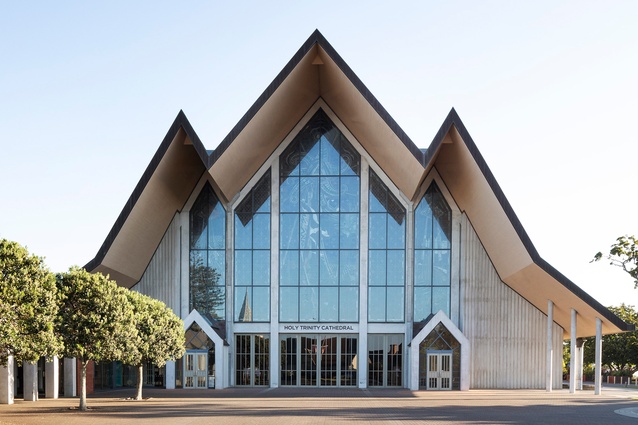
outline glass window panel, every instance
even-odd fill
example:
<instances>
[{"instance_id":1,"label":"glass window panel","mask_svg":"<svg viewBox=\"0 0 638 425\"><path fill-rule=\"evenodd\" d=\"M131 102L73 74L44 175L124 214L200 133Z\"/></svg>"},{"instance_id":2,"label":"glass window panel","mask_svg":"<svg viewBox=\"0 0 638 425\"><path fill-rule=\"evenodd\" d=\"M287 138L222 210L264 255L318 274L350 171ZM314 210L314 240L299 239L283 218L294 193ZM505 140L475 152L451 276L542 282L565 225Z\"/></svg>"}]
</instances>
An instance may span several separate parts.
<instances>
[{"instance_id":1,"label":"glass window panel","mask_svg":"<svg viewBox=\"0 0 638 425\"><path fill-rule=\"evenodd\" d=\"M402 250L387 250L387 285L392 286L403 286L405 283L405 252Z\"/></svg>"},{"instance_id":2,"label":"glass window panel","mask_svg":"<svg viewBox=\"0 0 638 425\"><path fill-rule=\"evenodd\" d=\"M252 211L262 213L266 213L270 212L270 195L271 189L270 175L270 171L266 172L253 189L251 194L253 198L253 204Z\"/></svg>"},{"instance_id":3,"label":"glass window panel","mask_svg":"<svg viewBox=\"0 0 638 425\"><path fill-rule=\"evenodd\" d=\"M340 253L340 261L339 265L340 273L340 286L359 286L359 270L360 264L359 255L359 251L342 250Z\"/></svg>"},{"instance_id":4,"label":"glass window panel","mask_svg":"<svg viewBox=\"0 0 638 425\"><path fill-rule=\"evenodd\" d=\"M300 160L299 145L292 142L285 150L280 157L280 175L282 176L282 180L286 177L290 175L299 175L299 162Z\"/></svg>"},{"instance_id":5,"label":"glass window panel","mask_svg":"<svg viewBox=\"0 0 638 425\"><path fill-rule=\"evenodd\" d=\"M385 322L385 312L386 302L385 295L386 287L368 287L368 320L371 322Z\"/></svg>"},{"instance_id":6,"label":"glass window panel","mask_svg":"<svg viewBox=\"0 0 638 425\"><path fill-rule=\"evenodd\" d=\"M432 312L432 304L431 297L432 287L414 287L414 322L424 321Z\"/></svg>"},{"instance_id":7,"label":"glass window panel","mask_svg":"<svg viewBox=\"0 0 638 425\"><path fill-rule=\"evenodd\" d=\"M318 321L318 287L299 287L300 295L299 309L300 317L300 321L305 322L314 322Z\"/></svg>"},{"instance_id":8,"label":"glass window panel","mask_svg":"<svg viewBox=\"0 0 638 425\"><path fill-rule=\"evenodd\" d=\"M337 149L325 136L321 138L321 175L339 175L341 162L341 161L337 146Z\"/></svg>"},{"instance_id":9,"label":"glass window panel","mask_svg":"<svg viewBox=\"0 0 638 425\"><path fill-rule=\"evenodd\" d=\"M339 211L339 191L340 193L339 184L339 177L321 177L320 200L320 206L321 212L335 212Z\"/></svg>"},{"instance_id":10,"label":"glass window panel","mask_svg":"<svg viewBox=\"0 0 638 425\"><path fill-rule=\"evenodd\" d=\"M297 286L299 283L299 251L294 251L282 250L280 253L280 285L285 286L292 285Z\"/></svg>"},{"instance_id":11,"label":"glass window panel","mask_svg":"<svg viewBox=\"0 0 638 425\"><path fill-rule=\"evenodd\" d=\"M243 222L237 214L235 217L235 249L248 249L252 248L252 221L248 221L244 226Z\"/></svg>"},{"instance_id":12,"label":"glass window panel","mask_svg":"<svg viewBox=\"0 0 638 425\"><path fill-rule=\"evenodd\" d=\"M341 175L360 175L360 156L358 152L354 149L342 134L340 138L341 156Z\"/></svg>"},{"instance_id":13,"label":"glass window panel","mask_svg":"<svg viewBox=\"0 0 638 425\"><path fill-rule=\"evenodd\" d=\"M404 287L387 287L387 322L400 322L404 320Z\"/></svg>"},{"instance_id":14,"label":"glass window panel","mask_svg":"<svg viewBox=\"0 0 638 425\"><path fill-rule=\"evenodd\" d=\"M190 237L191 241L190 249L206 249L207 247L208 232L207 229L207 221L201 217L197 216L193 217L191 213L191 233Z\"/></svg>"},{"instance_id":15,"label":"glass window panel","mask_svg":"<svg viewBox=\"0 0 638 425\"><path fill-rule=\"evenodd\" d=\"M450 250L434 250L433 253L433 285L438 286L450 286Z\"/></svg>"},{"instance_id":16,"label":"glass window panel","mask_svg":"<svg viewBox=\"0 0 638 425\"><path fill-rule=\"evenodd\" d=\"M387 218L387 214L369 213L369 249L385 249L387 246L387 238L386 240L387 232L386 226Z\"/></svg>"},{"instance_id":17,"label":"glass window panel","mask_svg":"<svg viewBox=\"0 0 638 425\"><path fill-rule=\"evenodd\" d=\"M402 215L398 218L401 218L401 223L396 222L396 217L388 214L387 225L387 239L388 237L387 246L390 249L405 249L405 222L404 215Z\"/></svg>"},{"instance_id":18,"label":"glass window panel","mask_svg":"<svg viewBox=\"0 0 638 425\"><path fill-rule=\"evenodd\" d=\"M369 212L386 212L387 198L388 194L387 189L383 183L380 179L374 172L370 171L369 176L369 188L370 192L369 201Z\"/></svg>"},{"instance_id":19,"label":"glass window panel","mask_svg":"<svg viewBox=\"0 0 638 425\"><path fill-rule=\"evenodd\" d=\"M415 215L415 249L425 249L432 248L432 215L428 203L424 200L422 200L416 210Z\"/></svg>"},{"instance_id":20,"label":"glass window panel","mask_svg":"<svg viewBox=\"0 0 638 425\"><path fill-rule=\"evenodd\" d=\"M415 269L414 284L415 286L432 285L432 250L415 250Z\"/></svg>"},{"instance_id":21,"label":"glass window panel","mask_svg":"<svg viewBox=\"0 0 638 425\"><path fill-rule=\"evenodd\" d=\"M299 215L295 214L280 214L280 249L297 249L299 246Z\"/></svg>"},{"instance_id":22,"label":"glass window panel","mask_svg":"<svg viewBox=\"0 0 638 425\"><path fill-rule=\"evenodd\" d=\"M289 177L281 183L280 188L280 212L295 212L299 210L299 177Z\"/></svg>"},{"instance_id":23,"label":"glass window panel","mask_svg":"<svg viewBox=\"0 0 638 425\"><path fill-rule=\"evenodd\" d=\"M301 182L300 193L300 204L298 208L300 212L319 212L319 177L301 177L300 182Z\"/></svg>"},{"instance_id":24,"label":"glass window panel","mask_svg":"<svg viewBox=\"0 0 638 425\"><path fill-rule=\"evenodd\" d=\"M340 294L339 303L339 320L342 322L358 322L359 302L359 287L339 287Z\"/></svg>"},{"instance_id":25,"label":"glass window panel","mask_svg":"<svg viewBox=\"0 0 638 425\"><path fill-rule=\"evenodd\" d=\"M259 286L270 286L270 250L252 250L253 258L253 273L252 284Z\"/></svg>"},{"instance_id":26,"label":"glass window panel","mask_svg":"<svg viewBox=\"0 0 638 425\"><path fill-rule=\"evenodd\" d=\"M369 275L368 277L369 285L373 286L386 285L386 250L369 250Z\"/></svg>"},{"instance_id":27,"label":"glass window panel","mask_svg":"<svg viewBox=\"0 0 638 425\"><path fill-rule=\"evenodd\" d=\"M217 250L213 251L209 250L208 253L208 263L209 267L214 268L219 275L219 280L223 286L225 280L225 251L221 251Z\"/></svg>"},{"instance_id":28,"label":"glass window panel","mask_svg":"<svg viewBox=\"0 0 638 425\"><path fill-rule=\"evenodd\" d=\"M442 228L440 224L437 220L434 220L433 231L433 244L434 248L439 248L450 249L450 242L446 233Z\"/></svg>"},{"instance_id":29,"label":"glass window panel","mask_svg":"<svg viewBox=\"0 0 638 425\"><path fill-rule=\"evenodd\" d=\"M449 316L450 296L450 287L432 287L432 312L435 313L441 310L447 315Z\"/></svg>"},{"instance_id":30,"label":"glass window panel","mask_svg":"<svg viewBox=\"0 0 638 425\"><path fill-rule=\"evenodd\" d=\"M317 249L319 246L319 214L300 214L299 217L300 222L299 235L299 249Z\"/></svg>"},{"instance_id":31,"label":"glass window panel","mask_svg":"<svg viewBox=\"0 0 638 425\"><path fill-rule=\"evenodd\" d=\"M253 268L252 263L252 252L248 250L236 250L235 253L235 285L252 285L252 272Z\"/></svg>"},{"instance_id":32,"label":"glass window panel","mask_svg":"<svg viewBox=\"0 0 638 425\"><path fill-rule=\"evenodd\" d=\"M339 271L339 251L335 250L324 250L320 252L320 285L338 285Z\"/></svg>"},{"instance_id":33,"label":"glass window panel","mask_svg":"<svg viewBox=\"0 0 638 425\"><path fill-rule=\"evenodd\" d=\"M252 313L254 322L268 322L270 319L270 287L253 287L253 296Z\"/></svg>"},{"instance_id":34,"label":"glass window panel","mask_svg":"<svg viewBox=\"0 0 638 425\"><path fill-rule=\"evenodd\" d=\"M295 287L280 287L280 294L279 306L280 314L280 320L283 322L295 322L299 320L298 310L299 312L299 293L298 295L299 288Z\"/></svg>"},{"instance_id":35,"label":"glass window panel","mask_svg":"<svg viewBox=\"0 0 638 425\"><path fill-rule=\"evenodd\" d=\"M299 144L301 152L300 175L319 175L319 158L320 146L317 139L302 139L300 144Z\"/></svg>"},{"instance_id":36,"label":"glass window panel","mask_svg":"<svg viewBox=\"0 0 638 425\"><path fill-rule=\"evenodd\" d=\"M304 286L317 286L319 283L319 252L315 250L300 251L300 272L299 285Z\"/></svg>"},{"instance_id":37,"label":"glass window panel","mask_svg":"<svg viewBox=\"0 0 638 425\"><path fill-rule=\"evenodd\" d=\"M320 287L320 315L318 320L326 322L335 322L339 320L338 312L339 300L338 293L339 287Z\"/></svg>"},{"instance_id":38,"label":"glass window panel","mask_svg":"<svg viewBox=\"0 0 638 425\"><path fill-rule=\"evenodd\" d=\"M208 228L209 232L208 249L225 249L225 210L218 202L209 219L209 224Z\"/></svg>"},{"instance_id":39,"label":"glass window panel","mask_svg":"<svg viewBox=\"0 0 638 425\"><path fill-rule=\"evenodd\" d=\"M252 303L250 293L251 295L250 287L240 286L236 286L235 290L234 313L234 321L239 322L252 322L251 310L252 311L250 307Z\"/></svg>"},{"instance_id":40,"label":"glass window panel","mask_svg":"<svg viewBox=\"0 0 638 425\"><path fill-rule=\"evenodd\" d=\"M359 249L359 235L360 231L359 224L359 214L340 214L340 248L345 249Z\"/></svg>"},{"instance_id":41,"label":"glass window panel","mask_svg":"<svg viewBox=\"0 0 638 425\"><path fill-rule=\"evenodd\" d=\"M320 231L321 249L339 249L339 214L328 214L324 213L320 215Z\"/></svg>"},{"instance_id":42,"label":"glass window panel","mask_svg":"<svg viewBox=\"0 0 638 425\"><path fill-rule=\"evenodd\" d=\"M270 214L255 214L253 218L253 249L270 249Z\"/></svg>"},{"instance_id":43,"label":"glass window panel","mask_svg":"<svg viewBox=\"0 0 638 425\"><path fill-rule=\"evenodd\" d=\"M359 196L359 178L355 176L351 177L342 177L340 185L340 211L345 212L358 212L360 199Z\"/></svg>"}]
</instances>

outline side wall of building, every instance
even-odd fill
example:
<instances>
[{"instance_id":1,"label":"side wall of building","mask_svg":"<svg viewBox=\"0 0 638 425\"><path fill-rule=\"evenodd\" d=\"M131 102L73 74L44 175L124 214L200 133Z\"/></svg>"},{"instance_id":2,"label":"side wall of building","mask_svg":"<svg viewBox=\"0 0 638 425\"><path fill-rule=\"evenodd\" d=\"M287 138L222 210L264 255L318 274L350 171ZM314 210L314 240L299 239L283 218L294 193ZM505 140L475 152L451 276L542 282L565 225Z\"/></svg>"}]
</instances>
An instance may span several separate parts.
<instances>
[{"instance_id":1,"label":"side wall of building","mask_svg":"<svg viewBox=\"0 0 638 425\"><path fill-rule=\"evenodd\" d=\"M180 248L180 224L179 213L176 213L154 254L140 281L131 289L152 297L157 299L163 302L179 316L181 303L180 278L181 272L180 261L181 257Z\"/></svg>"},{"instance_id":2,"label":"side wall of building","mask_svg":"<svg viewBox=\"0 0 638 425\"><path fill-rule=\"evenodd\" d=\"M468 219L465 215L463 219L462 274L463 324L461 329L470 342L471 347L470 388L494 388L505 389L528 388L546 389L547 316L501 281L491 261ZM554 322L553 327L553 388L560 388L562 384L562 351L563 329Z\"/></svg>"}]
</instances>

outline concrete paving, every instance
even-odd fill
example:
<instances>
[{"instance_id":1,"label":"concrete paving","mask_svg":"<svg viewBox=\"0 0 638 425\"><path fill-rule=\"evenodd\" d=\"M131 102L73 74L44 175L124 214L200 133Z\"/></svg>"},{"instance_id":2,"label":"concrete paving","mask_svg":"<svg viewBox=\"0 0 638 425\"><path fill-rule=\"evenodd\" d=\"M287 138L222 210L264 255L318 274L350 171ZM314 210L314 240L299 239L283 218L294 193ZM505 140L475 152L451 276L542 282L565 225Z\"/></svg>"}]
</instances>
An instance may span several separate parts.
<instances>
[{"instance_id":1,"label":"concrete paving","mask_svg":"<svg viewBox=\"0 0 638 425\"><path fill-rule=\"evenodd\" d=\"M219 391L207 390L178 390L144 389L144 401L127 400L133 393L133 389L100 392L88 397L88 412L77 411L78 399L41 399L35 403L16 400L15 405L0 405L0 425L57 424L61 425L92 424L245 424L397 424L597 424L638 424L638 390L619 388L605 388L601 396L595 396L592 391L580 391L574 394L561 390L550 393L539 390L474 390L463 392L435 392L400 390L319 389L281 388L276 389L234 388Z\"/></svg>"}]
</instances>

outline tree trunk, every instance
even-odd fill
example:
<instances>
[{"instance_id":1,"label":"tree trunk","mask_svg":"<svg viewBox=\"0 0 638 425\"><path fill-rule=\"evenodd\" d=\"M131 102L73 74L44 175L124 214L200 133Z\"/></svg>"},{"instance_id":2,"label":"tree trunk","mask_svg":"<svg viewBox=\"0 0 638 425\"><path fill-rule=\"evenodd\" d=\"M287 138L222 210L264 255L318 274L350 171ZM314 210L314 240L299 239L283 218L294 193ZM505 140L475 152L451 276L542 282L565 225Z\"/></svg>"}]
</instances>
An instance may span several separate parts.
<instances>
[{"instance_id":1,"label":"tree trunk","mask_svg":"<svg viewBox=\"0 0 638 425\"><path fill-rule=\"evenodd\" d=\"M86 398L86 376L87 364L88 362L83 359L79 359L81 362L81 381L80 396L80 400L79 411L87 411Z\"/></svg>"},{"instance_id":2,"label":"tree trunk","mask_svg":"<svg viewBox=\"0 0 638 425\"><path fill-rule=\"evenodd\" d=\"M137 390L135 400L142 400L143 376L143 365L141 364L137 366Z\"/></svg>"}]
</instances>

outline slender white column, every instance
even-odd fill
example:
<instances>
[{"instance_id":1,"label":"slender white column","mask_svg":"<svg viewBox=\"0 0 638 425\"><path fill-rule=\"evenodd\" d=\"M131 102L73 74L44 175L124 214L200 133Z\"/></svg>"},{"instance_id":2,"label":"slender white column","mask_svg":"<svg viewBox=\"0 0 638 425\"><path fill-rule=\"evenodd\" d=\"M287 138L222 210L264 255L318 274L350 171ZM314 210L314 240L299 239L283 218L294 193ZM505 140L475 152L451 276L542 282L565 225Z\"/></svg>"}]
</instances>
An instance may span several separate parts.
<instances>
[{"instance_id":1,"label":"slender white column","mask_svg":"<svg viewBox=\"0 0 638 425\"><path fill-rule=\"evenodd\" d=\"M23 385L24 401L38 401L38 392L37 369L37 364L31 363L23 362Z\"/></svg>"},{"instance_id":2,"label":"slender white column","mask_svg":"<svg viewBox=\"0 0 638 425\"><path fill-rule=\"evenodd\" d=\"M73 397L77 396L77 373L76 358L64 358L64 397Z\"/></svg>"},{"instance_id":3,"label":"slender white column","mask_svg":"<svg viewBox=\"0 0 638 425\"><path fill-rule=\"evenodd\" d=\"M279 160L277 156L271 165L271 252L271 301L270 309L271 313L270 322L270 372L270 387L275 388L279 387L280 373L280 354L279 331L279 263L280 259L279 252L279 246L280 224L279 220L280 204L280 194L279 189L280 185L279 164Z\"/></svg>"},{"instance_id":4,"label":"slender white column","mask_svg":"<svg viewBox=\"0 0 638 425\"><path fill-rule=\"evenodd\" d=\"M582 338L577 338L577 376L576 389L582 391L583 387L583 376L584 354L584 346L585 340Z\"/></svg>"},{"instance_id":5,"label":"slender white column","mask_svg":"<svg viewBox=\"0 0 638 425\"><path fill-rule=\"evenodd\" d=\"M547 321L547 336L546 359L546 391L551 393L553 384L553 302L550 300L548 300Z\"/></svg>"},{"instance_id":6,"label":"slender white column","mask_svg":"<svg viewBox=\"0 0 638 425\"><path fill-rule=\"evenodd\" d=\"M577 363L576 345L577 333L577 313L575 309L571 309L571 326L570 349L570 370L569 393L575 393L576 385Z\"/></svg>"},{"instance_id":7,"label":"slender white column","mask_svg":"<svg viewBox=\"0 0 638 425\"><path fill-rule=\"evenodd\" d=\"M13 404L14 402L15 361L13 356L9 354L7 361L7 366L0 366L0 404Z\"/></svg>"},{"instance_id":8,"label":"slender white column","mask_svg":"<svg viewBox=\"0 0 638 425\"><path fill-rule=\"evenodd\" d=\"M595 395L601 395L602 373L601 365L602 361L602 322L600 318L596 318L596 329L595 352Z\"/></svg>"},{"instance_id":9,"label":"slender white column","mask_svg":"<svg viewBox=\"0 0 638 425\"><path fill-rule=\"evenodd\" d=\"M175 374L176 369L176 365L175 361L167 361L165 367L165 374L164 381L166 389L175 389L176 385L175 384L176 375Z\"/></svg>"},{"instance_id":10,"label":"slender white column","mask_svg":"<svg viewBox=\"0 0 638 425\"><path fill-rule=\"evenodd\" d=\"M45 397L50 398L57 399L59 395L59 360L57 356L54 356L51 362L45 362Z\"/></svg>"},{"instance_id":11,"label":"slender white column","mask_svg":"<svg viewBox=\"0 0 638 425\"><path fill-rule=\"evenodd\" d=\"M361 261L360 265L359 324L358 359L358 388L367 388L368 378L368 347L367 343L368 329L368 241L368 224L369 186L368 175L369 177L369 165L363 156L361 162L360 195L361 199L360 208L360 255Z\"/></svg>"}]
</instances>

